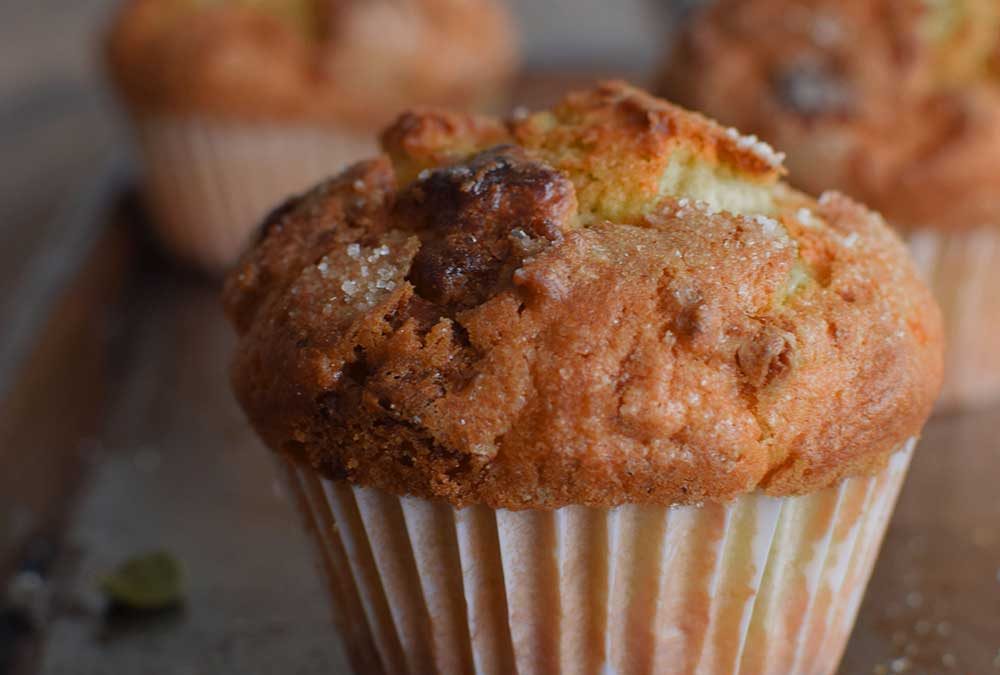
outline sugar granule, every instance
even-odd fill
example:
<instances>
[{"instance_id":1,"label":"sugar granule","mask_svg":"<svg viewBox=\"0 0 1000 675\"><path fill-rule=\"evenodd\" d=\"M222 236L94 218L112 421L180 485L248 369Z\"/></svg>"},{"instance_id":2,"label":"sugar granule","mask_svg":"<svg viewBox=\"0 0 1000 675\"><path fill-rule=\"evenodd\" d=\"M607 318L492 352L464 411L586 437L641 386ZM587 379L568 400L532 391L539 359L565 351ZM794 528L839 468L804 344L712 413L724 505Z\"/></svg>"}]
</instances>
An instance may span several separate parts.
<instances>
[{"instance_id":1,"label":"sugar granule","mask_svg":"<svg viewBox=\"0 0 1000 675\"><path fill-rule=\"evenodd\" d=\"M739 131L734 128L728 128L726 131L727 136L734 141L739 149L750 152L773 168L779 168L785 160L785 153L775 151L774 148L754 135L742 135Z\"/></svg>"}]
</instances>

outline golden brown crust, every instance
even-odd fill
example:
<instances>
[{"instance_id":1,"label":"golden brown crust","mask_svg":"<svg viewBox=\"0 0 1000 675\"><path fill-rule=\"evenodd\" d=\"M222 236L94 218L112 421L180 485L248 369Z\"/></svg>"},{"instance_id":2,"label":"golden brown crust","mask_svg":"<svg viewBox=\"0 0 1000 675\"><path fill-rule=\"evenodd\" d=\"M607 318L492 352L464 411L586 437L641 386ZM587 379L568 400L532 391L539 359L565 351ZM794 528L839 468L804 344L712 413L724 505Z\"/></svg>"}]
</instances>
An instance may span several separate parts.
<instances>
[{"instance_id":1,"label":"golden brown crust","mask_svg":"<svg viewBox=\"0 0 1000 675\"><path fill-rule=\"evenodd\" d=\"M366 130L380 128L402 109L419 104L477 107L496 99L515 64L515 38L509 16L495 0L405 0L401 2L334 0L264 1L235 0L199 6L200 0L125 0L108 36L107 58L112 77L131 106L146 113L197 113L249 121L289 120L306 123L353 125Z\"/></svg>"},{"instance_id":2,"label":"golden brown crust","mask_svg":"<svg viewBox=\"0 0 1000 675\"><path fill-rule=\"evenodd\" d=\"M994 198L1000 167L1000 92L989 75L991 56L1000 41L1000 6L992 0L973 0L961 3L927 3L920 0L765 0L751 3L721 0L686 23L670 56L661 87L665 95L765 138L790 152L788 161L795 184L814 194L829 188L840 189L881 211L897 226L961 229L1000 223L1000 201Z\"/></svg>"},{"instance_id":3,"label":"golden brown crust","mask_svg":"<svg viewBox=\"0 0 1000 675\"><path fill-rule=\"evenodd\" d=\"M241 336L233 371L235 392L268 445L332 476L394 492L502 508L553 508L568 504L683 503L725 499L760 488L779 495L810 492L850 475L876 470L909 438L919 433L940 385L942 343L939 311L913 270L901 243L875 214L834 193L816 202L780 183L773 151L616 82L569 98L554 110L509 122L503 138L496 123L440 113L405 117L385 135L392 156L357 165L270 217L261 240L226 281L225 305ZM399 183L394 165L416 177Z\"/></svg>"}]
</instances>

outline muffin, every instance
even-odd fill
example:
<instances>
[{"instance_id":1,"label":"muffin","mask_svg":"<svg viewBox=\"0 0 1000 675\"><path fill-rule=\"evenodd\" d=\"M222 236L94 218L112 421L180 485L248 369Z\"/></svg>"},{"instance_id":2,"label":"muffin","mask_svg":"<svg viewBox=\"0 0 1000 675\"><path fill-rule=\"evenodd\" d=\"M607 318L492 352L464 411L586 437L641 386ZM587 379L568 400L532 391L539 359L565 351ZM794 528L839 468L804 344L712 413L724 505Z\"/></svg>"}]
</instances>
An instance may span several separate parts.
<instances>
[{"instance_id":1,"label":"muffin","mask_svg":"<svg viewBox=\"0 0 1000 675\"><path fill-rule=\"evenodd\" d=\"M908 239L922 274L942 304L948 346L942 407L989 403L1000 397L1000 355L993 336L1000 328L1000 302L990 290L1000 285L1000 88L996 68L1000 31L1000 5L993 0L971 0L962 3L915 0L764 0L752 3L720 0L684 24L662 78L661 91L682 103L786 148L792 178L797 186L817 195L822 189L837 188L881 211Z\"/></svg>"},{"instance_id":2,"label":"muffin","mask_svg":"<svg viewBox=\"0 0 1000 675\"><path fill-rule=\"evenodd\" d=\"M363 162L280 207L265 222L259 240L227 278L223 301L239 337L232 373L235 393L260 437L277 453L302 507L330 582L330 600L356 672L427 673L685 672L802 675L833 673L842 652L913 448L940 386L942 338L939 313L899 240L876 214L834 192L816 201L782 183L781 156L767 145L617 82L570 95L554 109L505 121L431 110L402 115L382 136L383 157Z\"/></svg>"},{"instance_id":3,"label":"muffin","mask_svg":"<svg viewBox=\"0 0 1000 675\"><path fill-rule=\"evenodd\" d=\"M513 27L499 0L188 0L126 0L115 20L108 39L107 61L112 79L131 114L145 168L145 189L161 238L175 253L206 268L215 269L233 264L254 228L275 202L377 151L376 133L402 110L421 103L478 109L498 101L515 65Z\"/></svg>"}]
</instances>

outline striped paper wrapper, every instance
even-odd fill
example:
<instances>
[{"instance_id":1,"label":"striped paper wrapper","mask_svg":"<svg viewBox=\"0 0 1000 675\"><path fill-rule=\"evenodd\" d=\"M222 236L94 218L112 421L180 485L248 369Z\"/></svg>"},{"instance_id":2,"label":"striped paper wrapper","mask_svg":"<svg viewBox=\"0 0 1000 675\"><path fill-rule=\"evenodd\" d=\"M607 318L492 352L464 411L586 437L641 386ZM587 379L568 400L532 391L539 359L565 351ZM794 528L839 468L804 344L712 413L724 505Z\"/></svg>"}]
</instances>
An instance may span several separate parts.
<instances>
[{"instance_id":1,"label":"striped paper wrapper","mask_svg":"<svg viewBox=\"0 0 1000 675\"><path fill-rule=\"evenodd\" d=\"M985 405L1000 399L1000 351L997 347L1000 328L1000 227L990 226L957 232L930 230L919 230L909 234L908 243L919 270L942 308L946 341L945 382L938 406L942 409Z\"/></svg>"},{"instance_id":2,"label":"striped paper wrapper","mask_svg":"<svg viewBox=\"0 0 1000 675\"><path fill-rule=\"evenodd\" d=\"M136 120L137 140L144 163L144 189L159 237L173 253L208 270L220 271L235 261L266 214L291 195L300 193L355 161L373 156L377 151L374 140L355 132L271 124L241 124L182 117L141 117Z\"/></svg>"},{"instance_id":3,"label":"striped paper wrapper","mask_svg":"<svg viewBox=\"0 0 1000 675\"><path fill-rule=\"evenodd\" d=\"M326 480L308 468L288 462L285 469L317 546L329 586L335 621L355 673L527 675L572 674L828 675L836 671L912 454L912 441L877 476L850 478L836 487L801 497L777 498L752 493L725 505L669 507L625 506L612 509L569 507L553 511L507 511L476 507L458 510L447 505Z\"/></svg>"}]
</instances>

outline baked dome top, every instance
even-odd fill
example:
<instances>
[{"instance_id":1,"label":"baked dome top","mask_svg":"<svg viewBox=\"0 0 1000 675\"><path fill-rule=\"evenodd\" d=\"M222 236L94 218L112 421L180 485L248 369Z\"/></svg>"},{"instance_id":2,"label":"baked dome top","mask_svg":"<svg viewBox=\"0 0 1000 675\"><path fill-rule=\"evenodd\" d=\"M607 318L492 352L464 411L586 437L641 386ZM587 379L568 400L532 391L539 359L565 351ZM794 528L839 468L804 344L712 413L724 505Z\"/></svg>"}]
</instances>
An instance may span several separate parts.
<instances>
[{"instance_id":1,"label":"baked dome top","mask_svg":"<svg viewBox=\"0 0 1000 675\"><path fill-rule=\"evenodd\" d=\"M251 121L281 119L318 123L347 123L370 131L387 123L401 110L419 103L473 108L494 100L515 69L516 37L510 17L498 0L125 0L113 23L107 44L110 73L131 105L152 112L197 113Z\"/></svg>"},{"instance_id":2,"label":"baked dome top","mask_svg":"<svg viewBox=\"0 0 1000 675\"><path fill-rule=\"evenodd\" d=\"M882 212L896 226L960 229L1000 223L1000 201L994 197L1000 185L1000 92L995 67L1000 39L1000 3L990 0L931 2L924 0L761 0L753 2L719 0L686 22L668 59L660 89L670 97L788 149L793 183L812 193L838 188Z\"/></svg>"},{"instance_id":3,"label":"baked dome top","mask_svg":"<svg viewBox=\"0 0 1000 675\"><path fill-rule=\"evenodd\" d=\"M891 453L920 431L940 386L942 341L938 309L916 276L902 244L878 216L837 193L813 200L781 183L781 156L767 146L619 82L570 95L552 110L502 121L426 110L403 115L381 138L386 156L359 164L282 207L267 219L258 242L228 278L223 300L240 337L232 373L235 391L256 429L272 448L315 466L329 476L404 494L503 508L552 508L565 505L674 504L727 499L759 488L780 496L811 491L881 467Z\"/></svg>"}]
</instances>

